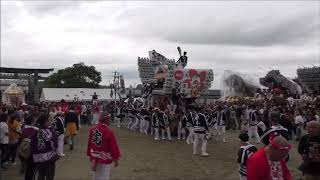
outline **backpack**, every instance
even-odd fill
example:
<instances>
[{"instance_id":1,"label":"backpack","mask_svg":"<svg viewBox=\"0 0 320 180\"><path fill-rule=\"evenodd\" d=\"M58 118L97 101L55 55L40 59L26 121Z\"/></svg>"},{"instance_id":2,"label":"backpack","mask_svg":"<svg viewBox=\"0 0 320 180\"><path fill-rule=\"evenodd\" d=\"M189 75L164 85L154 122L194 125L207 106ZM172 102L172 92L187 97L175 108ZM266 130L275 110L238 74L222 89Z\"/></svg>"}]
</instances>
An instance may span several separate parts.
<instances>
[{"instance_id":1,"label":"backpack","mask_svg":"<svg viewBox=\"0 0 320 180\"><path fill-rule=\"evenodd\" d=\"M25 159L28 159L31 155L31 139L27 138L24 138L21 142L21 143L19 147L18 152L19 156Z\"/></svg>"}]
</instances>

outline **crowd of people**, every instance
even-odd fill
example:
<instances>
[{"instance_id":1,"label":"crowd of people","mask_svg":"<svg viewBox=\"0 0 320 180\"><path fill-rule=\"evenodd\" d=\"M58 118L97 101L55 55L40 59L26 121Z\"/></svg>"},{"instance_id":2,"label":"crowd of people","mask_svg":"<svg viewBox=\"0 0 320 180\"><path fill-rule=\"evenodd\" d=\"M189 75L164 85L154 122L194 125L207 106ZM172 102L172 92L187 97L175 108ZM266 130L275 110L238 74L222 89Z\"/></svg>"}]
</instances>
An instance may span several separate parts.
<instances>
[{"instance_id":1,"label":"crowd of people","mask_svg":"<svg viewBox=\"0 0 320 180\"><path fill-rule=\"evenodd\" d=\"M56 103L42 103L32 106L23 103L20 107L15 107L10 105L0 104L0 141L1 163L1 170L5 170L11 166L17 166L17 157L20 161L20 174L25 176L25 180L53 180L55 175L55 164L60 158L65 156L64 149L64 145L68 143L70 151L73 151L75 147L75 137L79 132L81 125L81 121L87 122L87 112L92 117L90 122L92 126L89 133L87 154L92 165L93 179L97 180L109 178L106 173L114 161L116 167L120 156L120 150L112 130L108 127L110 120L110 116L107 109L95 116L98 105L75 103L68 103L63 101ZM86 109L94 107L92 111Z\"/></svg>"},{"instance_id":2,"label":"crowd of people","mask_svg":"<svg viewBox=\"0 0 320 180\"><path fill-rule=\"evenodd\" d=\"M159 105L160 108L147 108L144 103L139 101L127 104L120 104L116 109L115 116L115 123L117 127L124 126L131 130L150 135L157 141L164 140L185 140L187 144L193 144L193 154L206 157L210 155L206 150L208 140L212 139L227 142L225 135L226 131L233 131L240 130L239 138L241 142L241 147L238 154L238 163L240 163L240 179L292 179L291 175L285 163L290 160L288 153L291 148L290 141L299 141L299 149L303 162L299 168L303 173L305 179L319 179L319 173L316 169L320 169L320 163L319 159L320 155L320 118L319 97L307 99L303 99L302 101L294 100L290 97L286 99L282 97L267 97L259 96L259 98L234 101L230 102L222 101L209 104L194 104L180 107L174 104ZM252 144L255 140L256 144L262 143L264 147L258 151L256 147ZM311 136L312 141L309 141Z\"/></svg>"},{"instance_id":3,"label":"crowd of people","mask_svg":"<svg viewBox=\"0 0 320 180\"><path fill-rule=\"evenodd\" d=\"M90 125L87 154L90 160L94 174L94 179L108 178L110 173L111 165L113 161L117 167L120 156L120 150L114 135L108 125L113 124L118 128L125 127L133 131L152 136L155 141L168 140L183 140L188 144L192 144L193 155L210 156L206 149L207 143L214 139L227 144L226 131L239 132L240 146L238 157L240 179L258 180L263 179L291 179L290 173L286 165L286 161L290 160L288 153L291 148L290 140L300 141L298 149L303 161L299 169L304 173L305 179L319 179L320 159L320 108L317 100L312 101L297 102L281 98L260 98L254 100L220 101L208 104L192 103L182 105L171 103L159 104L155 107L149 106L146 102L139 100L122 101L115 103L99 103L96 99L89 103L76 102L70 103L62 101L58 103L43 103L32 106L25 104L18 107L1 104L0 125L1 169L7 169L10 165L15 166L17 157L21 160L20 173L25 175L25 180L32 180L37 173L39 180L46 179L54 179L55 171L55 162L65 155L63 146L68 143L71 152L75 147L75 137L79 132L81 125ZM258 151L253 143L263 143L264 147Z\"/></svg>"}]
</instances>

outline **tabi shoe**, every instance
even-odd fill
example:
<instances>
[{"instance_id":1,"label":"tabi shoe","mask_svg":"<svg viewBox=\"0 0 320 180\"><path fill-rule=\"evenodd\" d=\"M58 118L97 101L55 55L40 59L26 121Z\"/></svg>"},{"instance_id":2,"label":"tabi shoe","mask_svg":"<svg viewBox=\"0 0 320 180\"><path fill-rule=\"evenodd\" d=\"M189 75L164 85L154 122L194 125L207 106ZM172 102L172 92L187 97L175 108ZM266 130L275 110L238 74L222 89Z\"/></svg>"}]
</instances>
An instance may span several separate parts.
<instances>
[{"instance_id":1,"label":"tabi shoe","mask_svg":"<svg viewBox=\"0 0 320 180\"><path fill-rule=\"evenodd\" d=\"M203 157L207 157L211 155L208 153L202 153L201 156Z\"/></svg>"}]
</instances>

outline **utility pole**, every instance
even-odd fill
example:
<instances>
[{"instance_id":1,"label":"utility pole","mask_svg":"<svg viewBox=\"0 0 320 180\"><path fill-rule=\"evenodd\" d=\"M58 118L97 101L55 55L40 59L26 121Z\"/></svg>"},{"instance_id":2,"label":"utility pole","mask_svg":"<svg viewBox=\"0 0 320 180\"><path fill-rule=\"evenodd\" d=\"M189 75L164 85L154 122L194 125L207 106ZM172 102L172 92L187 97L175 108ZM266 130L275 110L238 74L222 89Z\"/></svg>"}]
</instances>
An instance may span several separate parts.
<instances>
[{"instance_id":1,"label":"utility pole","mask_svg":"<svg viewBox=\"0 0 320 180\"><path fill-rule=\"evenodd\" d=\"M134 83L134 88L133 86L134 90L133 88L133 94L135 98L135 95L136 83Z\"/></svg>"},{"instance_id":2,"label":"utility pole","mask_svg":"<svg viewBox=\"0 0 320 180\"><path fill-rule=\"evenodd\" d=\"M116 104L117 92L117 91L119 83L119 72L115 71L113 72L114 74L114 78L113 82L114 88L114 100Z\"/></svg>"}]
</instances>

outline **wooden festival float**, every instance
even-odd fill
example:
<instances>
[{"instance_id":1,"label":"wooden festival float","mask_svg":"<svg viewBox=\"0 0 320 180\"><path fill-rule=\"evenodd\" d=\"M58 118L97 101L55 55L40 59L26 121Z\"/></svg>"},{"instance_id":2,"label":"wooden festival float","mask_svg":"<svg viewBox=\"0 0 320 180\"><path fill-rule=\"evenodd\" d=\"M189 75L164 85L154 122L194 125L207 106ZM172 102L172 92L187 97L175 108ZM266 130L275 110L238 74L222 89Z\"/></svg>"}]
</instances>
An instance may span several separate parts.
<instances>
[{"instance_id":1,"label":"wooden festival float","mask_svg":"<svg viewBox=\"0 0 320 180\"><path fill-rule=\"evenodd\" d=\"M179 60L169 59L154 50L149 51L149 58L138 57L138 64L139 76L143 85L145 104L148 107L158 107L163 110L170 106L172 111L181 107L181 110L188 105L192 104L198 98L202 95L207 94L213 80L214 80L212 69L196 69L186 68L188 59L187 60L186 51L182 56L180 46L178 49L180 55Z\"/></svg>"}]
</instances>

